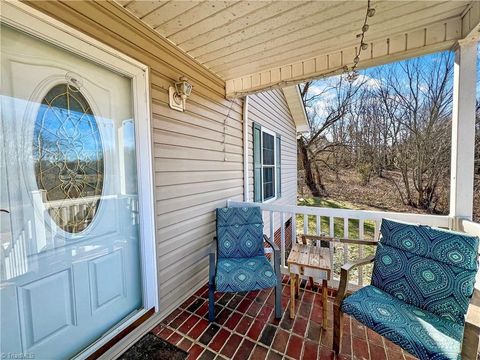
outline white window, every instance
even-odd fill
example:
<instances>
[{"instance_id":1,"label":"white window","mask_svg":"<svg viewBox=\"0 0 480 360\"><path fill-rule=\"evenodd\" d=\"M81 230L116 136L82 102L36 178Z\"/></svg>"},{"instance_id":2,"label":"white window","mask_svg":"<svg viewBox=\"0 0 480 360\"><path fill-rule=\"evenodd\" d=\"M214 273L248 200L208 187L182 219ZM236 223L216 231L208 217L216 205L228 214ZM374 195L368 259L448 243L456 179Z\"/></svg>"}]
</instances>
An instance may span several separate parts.
<instances>
[{"instance_id":1,"label":"white window","mask_svg":"<svg viewBox=\"0 0 480 360\"><path fill-rule=\"evenodd\" d=\"M259 124L254 123L254 201L259 202L263 202L276 199L281 196L281 173L280 162L281 164L280 149L281 143L280 136L269 130L261 127Z\"/></svg>"},{"instance_id":2,"label":"white window","mask_svg":"<svg viewBox=\"0 0 480 360\"><path fill-rule=\"evenodd\" d=\"M263 197L263 201L272 199L276 197L275 174L275 134L265 129L262 129L262 177Z\"/></svg>"}]
</instances>

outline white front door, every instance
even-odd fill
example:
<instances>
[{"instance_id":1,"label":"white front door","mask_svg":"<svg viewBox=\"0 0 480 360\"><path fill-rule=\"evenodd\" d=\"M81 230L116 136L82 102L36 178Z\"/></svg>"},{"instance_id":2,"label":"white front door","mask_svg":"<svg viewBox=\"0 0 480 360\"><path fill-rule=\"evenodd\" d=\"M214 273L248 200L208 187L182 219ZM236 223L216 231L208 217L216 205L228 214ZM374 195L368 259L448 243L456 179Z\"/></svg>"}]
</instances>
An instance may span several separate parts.
<instances>
[{"instance_id":1,"label":"white front door","mask_svg":"<svg viewBox=\"0 0 480 360\"><path fill-rule=\"evenodd\" d=\"M0 191L0 256L1 354L21 354L39 359L64 359L75 355L120 322L142 308L142 293L135 143L131 80L65 50L6 26L1 26L1 69L0 174L1 178Z\"/></svg>"}]
</instances>

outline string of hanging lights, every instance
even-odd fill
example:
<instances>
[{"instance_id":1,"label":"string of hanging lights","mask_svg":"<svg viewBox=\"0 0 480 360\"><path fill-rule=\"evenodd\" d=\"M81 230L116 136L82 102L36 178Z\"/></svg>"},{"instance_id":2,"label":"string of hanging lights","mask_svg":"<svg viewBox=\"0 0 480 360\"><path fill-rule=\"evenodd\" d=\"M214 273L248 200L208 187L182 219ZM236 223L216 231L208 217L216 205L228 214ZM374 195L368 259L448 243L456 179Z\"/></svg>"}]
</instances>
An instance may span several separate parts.
<instances>
[{"instance_id":1,"label":"string of hanging lights","mask_svg":"<svg viewBox=\"0 0 480 360\"><path fill-rule=\"evenodd\" d=\"M361 32L356 37L360 39L360 43L355 52L355 56L353 60L353 65L350 67L346 65L321 74L321 78L324 78L335 75L345 75L349 82L353 82L358 79L359 74L356 69L360 61L360 56L362 51L366 51L368 49L368 45L365 41L365 37L366 33L369 29L368 19L374 16L376 12L375 8L372 7L371 0L367 0L367 7ZM284 80L286 81L281 81L271 86L265 87L256 91L259 92L286 86L298 84L299 80ZM252 94L251 90L246 91L235 91L233 97L240 97L245 95Z\"/></svg>"},{"instance_id":2,"label":"string of hanging lights","mask_svg":"<svg viewBox=\"0 0 480 360\"><path fill-rule=\"evenodd\" d=\"M366 51L368 49L368 45L365 41L365 36L367 31L369 30L368 19L375 15L375 8L371 7L371 0L367 0L367 9L366 11L363 25L361 29L362 32L359 34L357 34L357 38L360 38L360 43L356 51L355 58L354 56L353 63L354 63L352 67L348 69L347 80L351 82L355 81L358 78L359 74L356 69L360 61L360 56L362 51Z\"/></svg>"}]
</instances>

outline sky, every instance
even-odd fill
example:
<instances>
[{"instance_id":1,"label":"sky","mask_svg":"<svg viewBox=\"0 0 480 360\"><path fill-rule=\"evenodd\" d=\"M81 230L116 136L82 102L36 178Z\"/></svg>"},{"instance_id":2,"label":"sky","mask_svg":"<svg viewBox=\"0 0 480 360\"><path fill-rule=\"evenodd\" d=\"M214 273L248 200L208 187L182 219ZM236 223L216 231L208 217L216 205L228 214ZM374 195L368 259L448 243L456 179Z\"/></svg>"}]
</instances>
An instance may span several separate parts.
<instances>
[{"instance_id":1,"label":"sky","mask_svg":"<svg viewBox=\"0 0 480 360\"><path fill-rule=\"evenodd\" d=\"M381 79L377 78L378 74L378 69L381 67L390 67L395 66L399 63L394 63L370 68L359 71L360 75L356 82L365 82L365 86L374 88L379 86ZM327 107L334 95L332 92L326 92L320 97L319 97L314 105L318 114L323 115L327 113ZM309 96L320 94L329 83L336 82L338 81L338 76L328 78L319 80L309 88ZM441 53L436 53L417 58L421 66L431 66L432 62L439 61L442 57ZM477 47L477 98L480 98L480 43ZM448 55L452 61L455 53L446 51L444 54ZM307 112L312 113L313 109L307 109Z\"/></svg>"}]
</instances>

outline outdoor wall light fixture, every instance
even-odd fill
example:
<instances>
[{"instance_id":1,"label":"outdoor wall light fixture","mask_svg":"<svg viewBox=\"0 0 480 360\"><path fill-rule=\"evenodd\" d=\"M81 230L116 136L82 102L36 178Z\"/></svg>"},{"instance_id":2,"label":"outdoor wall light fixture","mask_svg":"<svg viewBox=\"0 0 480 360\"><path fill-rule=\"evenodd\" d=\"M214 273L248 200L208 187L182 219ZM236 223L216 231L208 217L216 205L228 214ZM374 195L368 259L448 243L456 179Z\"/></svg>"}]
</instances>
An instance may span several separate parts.
<instances>
[{"instance_id":1,"label":"outdoor wall light fixture","mask_svg":"<svg viewBox=\"0 0 480 360\"><path fill-rule=\"evenodd\" d=\"M169 105L172 109L184 112L186 105L186 100L190 95L192 90L192 86L185 77L181 76L178 82L175 82L174 87L172 86L169 87Z\"/></svg>"}]
</instances>

